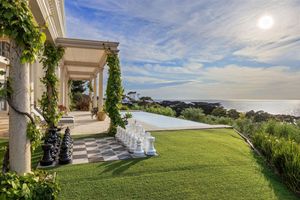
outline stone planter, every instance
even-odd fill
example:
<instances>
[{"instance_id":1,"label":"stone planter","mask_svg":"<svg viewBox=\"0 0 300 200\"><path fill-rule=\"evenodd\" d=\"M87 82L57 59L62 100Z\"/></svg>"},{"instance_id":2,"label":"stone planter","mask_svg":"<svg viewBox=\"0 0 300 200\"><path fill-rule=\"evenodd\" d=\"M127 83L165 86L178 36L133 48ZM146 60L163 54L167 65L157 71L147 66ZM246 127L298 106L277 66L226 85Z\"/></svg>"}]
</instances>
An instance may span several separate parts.
<instances>
[{"instance_id":1,"label":"stone planter","mask_svg":"<svg viewBox=\"0 0 300 200\"><path fill-rule=\"evenodd\" d=\"M106 118L106 113L103 111L99 111L97 114L97 119L100 121L104 121Z\"/></svg>"}]
</instances>

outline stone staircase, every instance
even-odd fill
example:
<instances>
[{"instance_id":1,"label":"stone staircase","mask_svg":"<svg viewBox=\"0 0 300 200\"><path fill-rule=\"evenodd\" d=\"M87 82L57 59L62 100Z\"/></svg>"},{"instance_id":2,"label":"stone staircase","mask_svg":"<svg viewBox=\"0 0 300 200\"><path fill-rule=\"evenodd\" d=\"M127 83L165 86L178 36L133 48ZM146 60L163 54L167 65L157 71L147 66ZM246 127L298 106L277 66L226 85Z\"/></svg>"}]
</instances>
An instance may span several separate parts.
<instances>
[{"instance_id":1,"label":"stone staircase","mask_svg":"<svg viewBox=\"0 0 300 200\"><path fill-rule=\"evenodd\" d=\"M8 123L9 121L8 116L6 112L0 112L0 137L7 137L8 135L9 124Z\"/></svg>"}]
</instances>

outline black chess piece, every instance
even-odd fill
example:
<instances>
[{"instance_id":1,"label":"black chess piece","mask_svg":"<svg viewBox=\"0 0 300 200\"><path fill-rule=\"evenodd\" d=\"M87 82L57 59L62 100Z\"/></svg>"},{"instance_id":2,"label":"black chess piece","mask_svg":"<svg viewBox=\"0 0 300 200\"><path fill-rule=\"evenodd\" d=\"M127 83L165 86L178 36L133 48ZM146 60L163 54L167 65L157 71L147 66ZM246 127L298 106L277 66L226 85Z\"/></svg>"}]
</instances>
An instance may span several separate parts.
<instances>
[{"instance_id":1,"label":"black chess piece","mask_svg":"<svg viewBox=\"0 0 300 200\"><path fill-rule=\"evenodd\" d=\"M43 143L42 148L44 152L42 160L40 161L40 165L43 166L47 166L52 165L54 160L51 154L52 144L44 144Z\"/></svg>"}]
</instances>

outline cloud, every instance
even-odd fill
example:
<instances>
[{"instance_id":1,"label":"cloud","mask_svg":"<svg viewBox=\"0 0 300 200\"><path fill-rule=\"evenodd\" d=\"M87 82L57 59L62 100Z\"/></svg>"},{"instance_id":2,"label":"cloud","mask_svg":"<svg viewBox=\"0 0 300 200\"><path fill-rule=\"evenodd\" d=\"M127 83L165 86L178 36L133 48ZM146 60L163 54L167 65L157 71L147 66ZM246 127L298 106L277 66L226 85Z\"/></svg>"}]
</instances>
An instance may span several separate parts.
<instances>
[{"instance_id":1,"label":"cloud","mask_svg":"<svg viewBox=\"0 0 300 200\"><path fill-rule=\"evenodd\" d=\"M291 68L282 66L265 68L255 68L243 66L243 67L232 65L222 67L214 67L203 70L202 75L203 79L202 82L189 82L174 86L163 87L154 89L142 89L138 92L158 98L185 99L259 99L263 97L266 99L282 99L283 96L288 99L299 99L300 97L298 92L300 89L300 72L294 72Z\"/></svg>"},{"instance_id":2,"label":"cloud","mask_svg":"<svg viewBox=\"0 0 300 200\"><path fill-rule=\"evenodd\" d=\"M139 90L157 97L175 97L179 90L184 97L213 98L300 98L300 94L294 91L299 88L300 70L299 62L300 58L300 28L299 24L300 14L300 3L295 0L250 0L246 1L236 0L221 1L217 0L185 0L160 1L146 0L142 1L130 0L115 1L101 0L75 0L66 2L68 36L73 37L103 40L120 41L120 56L122 64L123 81L128 90L134 89ZM267 31L262 30L257 27L257 20L264 14L271 15L274 19L274 27Z\"/></svg>"}]
</instances>

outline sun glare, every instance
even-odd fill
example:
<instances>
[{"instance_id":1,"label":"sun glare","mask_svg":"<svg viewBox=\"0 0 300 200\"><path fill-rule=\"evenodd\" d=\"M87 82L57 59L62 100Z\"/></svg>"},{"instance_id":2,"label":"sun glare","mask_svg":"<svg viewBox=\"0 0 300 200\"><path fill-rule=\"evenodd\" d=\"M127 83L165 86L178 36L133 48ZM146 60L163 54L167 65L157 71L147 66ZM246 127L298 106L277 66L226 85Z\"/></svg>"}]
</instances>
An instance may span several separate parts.
<instances>
[{"instance_id":1,"label":"sun glare","mask_svg":"<svg viewBox=\"0 0 300 200\"><path fill-rule=\"evenodd\" d=\"M270 27L271 29L274 23L274 21L272 17L273 16L265 15L259 18L257 26L261 29L266 30L270 29Z\"/></svg>"}]
</instances>

